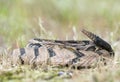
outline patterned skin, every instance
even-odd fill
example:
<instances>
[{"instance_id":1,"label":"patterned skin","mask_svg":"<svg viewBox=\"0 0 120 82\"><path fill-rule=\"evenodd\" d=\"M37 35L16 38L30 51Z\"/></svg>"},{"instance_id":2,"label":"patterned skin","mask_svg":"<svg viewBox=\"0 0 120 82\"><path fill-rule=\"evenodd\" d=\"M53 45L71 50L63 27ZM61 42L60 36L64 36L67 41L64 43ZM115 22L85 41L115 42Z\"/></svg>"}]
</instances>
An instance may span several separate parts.
<instances>
[{"instance_id":1,"label":"patterned skin","mask_svg":"<svg viewBox=\"0 0 120 82\"><path fill-rule=\"evenodd\" d=\"M86 40L81 41L67 40L66 41L56 40L38 39L39 38L32 39L30 40L28 45L26 47L13 50L12 59L13 64L19 64L17 63L25 64L29 64L35 67L35 66L39 66L45 64L47 64L57 66L75 66L83 68L84 67L91 67L96 64L99 60L104 60L109 59L114 56L114 52L109 44L105 41L99 37L92 33L85 30L82 30L83 33L89 37L92 41Z\"/></svg>"}]
</instances>

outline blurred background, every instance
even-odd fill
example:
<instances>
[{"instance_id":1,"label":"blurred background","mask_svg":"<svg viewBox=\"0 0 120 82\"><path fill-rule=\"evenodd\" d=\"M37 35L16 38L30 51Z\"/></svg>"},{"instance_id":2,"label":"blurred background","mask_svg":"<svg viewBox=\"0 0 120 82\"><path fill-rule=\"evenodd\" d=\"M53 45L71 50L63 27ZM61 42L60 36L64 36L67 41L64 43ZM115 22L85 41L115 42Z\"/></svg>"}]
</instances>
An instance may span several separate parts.
<instances>
[{"instance_id":1,"label":"blurred background","mask_svg":"<svg viewBox=\"0 0 120 82\"><path fill-rule=\"evenodd\" d=\"M0 0L0 46L3 47L8 47L12 48L21 47L25 46L29 39L37 37L39 38L52 39L58 39L63 40L70 39L79 40L88 38L86 37L79 31L83 28L90 31L95 33L111 43L113 43L119 40L120 34L120 0Z\"/></svg>"}]
</instances>

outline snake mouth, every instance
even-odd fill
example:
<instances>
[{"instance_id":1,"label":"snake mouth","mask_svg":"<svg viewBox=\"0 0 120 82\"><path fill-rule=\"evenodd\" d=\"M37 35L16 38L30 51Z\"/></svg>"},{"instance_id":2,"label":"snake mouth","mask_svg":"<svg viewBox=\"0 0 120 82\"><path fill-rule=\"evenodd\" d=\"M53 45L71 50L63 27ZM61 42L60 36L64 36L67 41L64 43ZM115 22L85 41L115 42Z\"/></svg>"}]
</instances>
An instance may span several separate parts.
<instances>
[{"instance_id":1,"label":"snake mouth","mask_svg":"<svg viewBox=\"0 0 120 82\"><path fill-rule=\"evenodd\" d=\"M98 36L93 33L88 31L84 29L83 28L81 32L84 34L96 44L97 46L102 48L103 49L107 50L110 54L111 56L115 56L113 55L115 54L110 44Z\"/></svg>"}]
</instances>

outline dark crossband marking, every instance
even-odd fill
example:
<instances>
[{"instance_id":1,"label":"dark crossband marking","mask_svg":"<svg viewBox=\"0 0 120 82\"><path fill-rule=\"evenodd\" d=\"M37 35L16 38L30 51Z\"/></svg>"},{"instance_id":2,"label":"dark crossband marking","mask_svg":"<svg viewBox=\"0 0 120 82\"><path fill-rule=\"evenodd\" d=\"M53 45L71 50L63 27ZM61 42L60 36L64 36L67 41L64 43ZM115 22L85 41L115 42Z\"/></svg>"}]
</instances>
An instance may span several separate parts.
<instances>
[{"instance_id":1,"label":"dark crossband marking","mask_svg":"<svg viewBox=\"0 0 120 82\"><path fill-rule=\"evenodd\" d=\"M49 57L52 57L56 55L56 54L52 48L48 48L47 51L48 49Z\"/></svg>"},{"instance_id":2,"label":"dark crossband marking","mask_svg":"<svg viewBox=\"0 0 120 82\"><path fill-rule=\"evenodd\" d=\"M34 51L35 59L39 54L39 49L38 51L39 47L34 47Z\"/></svg>"},{"instance_id":3,"label":"dark crossband marking","mask_svg":"<svg viewBox=\"0 0 120 82\"><path fill-rule=\"evenodd\" d=\"M20 63L23 64L24 64L24 61L21 57L20 55L19 60L20 58Z\"/></svg>"},{"instance_id":4,"label":"dark crossband marking","mask_svg":"<svg viewBox=\"0 0 120 82\"><path fill-rule=\"evenodd\" d=\"M41 47L41 44L37 43L31 43L27 46L30 47Z\"/></svg>"},{"instance_id":5,"label":"dark crossband marking","mask_svg":"<svg viewBox=\"0 0 120 82\"><path fill-rule=\"evenodd\" d=\"M96 47L95 49L95 46L89 46L84 50L87 51L95 51Z\"/></svg>"},{"instance_id":6,"label":"dark crossband marking","mask_svg":"<svg viewBox=\"0 0 120 82\"><path fill-rule=\"evenodd\" d=\"M77 63L77 61L81 61L78 59L83 56L84 56L84 54L78 51L77 51L72 52L76 55L76 57L72 59L72 63Z\"/></svg>"},{"instance_id":7,"label":"dark crossband marking","mask_svg":"<svg viewBox=\"0 0 120 82\"><path fill-rule=\"evenodd\" d=\"M68 51L72 51L76 56L76 57L72 59L72 63L76 63L79 59L81 57L85 55L79 51L74 49L70 47L65 46L64 48L70 50Z\"/></svg>"},{"instance_id":8,"label":"dark crossband marking","mask_svg":"<svg viewBox=\"0 0 120 82\"><path fill-rule=\"evenodd\" d=\"M25 54L25 48L20 48L20 55L23 56L21 55Z\"/></svg>"},{"instance_id":9,"label":"dark crossband marking","mask_svg":"<svg viewBox=\"0 0 120 82\"><path fill-rule=\"evenodd\" d=\"M25 48L20 48L20 54L19 58L21 62L21 64L24 64L24 60L20 57L25 54Z\"/></svg>"},{"instance_id":10,"label":"dark crossband marking","mask_svg":"<svg viewBox=\"0 0 120 82\"><path fill-rule=\"evenodd\" d=\"M76 50L72 52L78 57L80 57L84 56L84 54Z\"/></svg>"},{"instance_id":11,"label":"dark crossband marking","mask_svg":"<svg viewBox=\"0 0 120 82\"><path fill-rule=\"evenodd\" d=\"M65 44L69 45L67 44L72 45L79 45L77 44L86 45L88 44L92 41L85 40L81 41L77 40L65 40L67 41L63 40L50 40L44 39L34 38L33 40L39 41L40 43L44 43L48 44L46 43L55 44ZM39 43L38 42L38 44L39 44Z\"/></svg>"}]
</instances>

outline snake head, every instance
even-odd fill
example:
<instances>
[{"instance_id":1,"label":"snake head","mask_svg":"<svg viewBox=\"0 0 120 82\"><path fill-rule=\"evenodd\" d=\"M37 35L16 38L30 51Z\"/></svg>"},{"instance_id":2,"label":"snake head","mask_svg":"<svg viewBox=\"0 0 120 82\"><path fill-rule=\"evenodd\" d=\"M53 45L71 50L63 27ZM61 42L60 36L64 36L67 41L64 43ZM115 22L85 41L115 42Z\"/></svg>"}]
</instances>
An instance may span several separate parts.
<instances>
[{"instance_id":1,"label":"snake head","mask_svg":"<svg viewBox=\"0 0 120 82\"><path fill-rule=\"evenodd\" d=\"M114 57L114 52L110 44L98 36L93 33L88 31L84 29L82 29L82 33L84 34L94 42L97 46L102 48L103 49L107 50L110 54L112 56L113 55Z\"/></svg>"}]
</instances>

